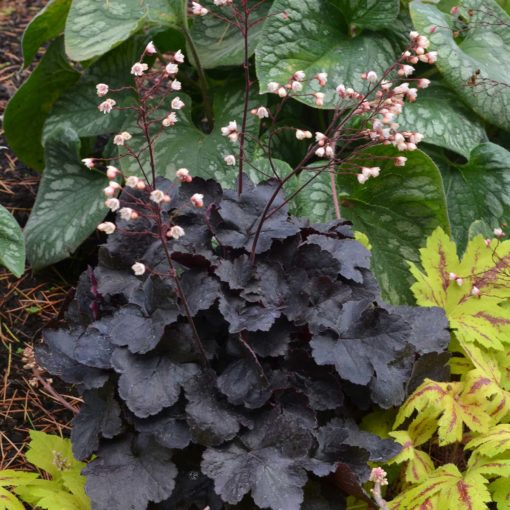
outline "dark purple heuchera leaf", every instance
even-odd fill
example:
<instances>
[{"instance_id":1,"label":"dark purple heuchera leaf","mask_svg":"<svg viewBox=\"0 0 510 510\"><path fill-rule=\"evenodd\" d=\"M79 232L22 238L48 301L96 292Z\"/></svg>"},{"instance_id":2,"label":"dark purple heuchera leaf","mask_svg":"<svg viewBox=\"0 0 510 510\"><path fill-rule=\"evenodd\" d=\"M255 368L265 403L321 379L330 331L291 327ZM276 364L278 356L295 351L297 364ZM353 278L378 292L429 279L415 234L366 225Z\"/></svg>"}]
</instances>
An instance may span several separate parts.
<instances>
[{"instance_id":1,"label":"dark purple heuchera leaf","mask_svg":"<svg viewBox=\"0 0 510 510\"><path fill-rule=\"evenodd\" d=\"M85 389L90 389L102 387L109 378L108 372L82 364L76 358L74 350L76 344L76 340L82 331L69 331L63 330L47 330L43 332L43 339L44 343L36 349L36 358L38 363L45 368L52 374L60 377L66 382L72 384L79 384Z\"/></svg>"},{"instance_id":2,"label":"dark purple heuchera leaf","mask_svg":"<svg viewBox=\"0 0 510 510\"><path fill-rule=\"evenodd\" d=\"M164 411L159 414L148 419L134 419L134 425L136 430L145 434L150 435L161 445L170 449L185 449L191 441L191 434L184 413L175 408L171 408Z\"/></svg>"},{"instance_id":3,"label":"dark purple heuchera leaf","mask_svg":"<svg viewBox=\"0 0 510 510\"><path fill-rule=\"evenodd\" d=\"M197 373L198 367L194 363L177 364L166 357L157 355L143 356L134 355L123 349L117 349L112 356L112 363L115 371L121 374L119 381L119 394L131 411L137 416L141 418L157 414L163 409L176 403L179 398L183 384Z\"/></svg>"},{"instance_id":4,"label":"dark purple heuchera leaf","mask_svg":"<svg viewBox=\"0 0 510 510\"><path fill-rule=\"evenodd\" d=\"M407 340L411 332L411 326L398 315L392 315L382 309L375 308L365 301L351 302L343 305L338 315L338 328L336 332L326 332L315 335L311 343L315 360L321 365L334 365L337 371L342 378L359 385L369 385L373 399L382 407L387 408L402 402L405 396L405 383L409 377L414 359L414 352Z\"/></svg>"},{"instance_id":5,"label":"dark purple heuchera leaf","mask_svg":"<svg viewBox=\"0 0 510 510\"><path fill-rule=\"evenodd\" d=\"M204 371L196 376L185 385L186 406L186 413L193 440L199 444L208 445L218 445L233 438L239 431L242 423L248 423L248 419L239 413L222 398L216 388L216 377L213 371Z\"/></svg>"},{"instance_id":6,"label":"dark purple heuchera leaf","mask_svg":"<svg viewBox=\"0 0 510 510\"><path fill-rule=\"evenodd\" d=\"M376 406L398 405L410 389L428 376L441 376L448 354L444 352L449 340L446 318L441 310L382 306L378 288L369 268L368 252L354 241L350 227L341 221L315 226L289 217L284 205L263 225L254 261L250 253L257 225L267 200L277 187L274 181L256 186L246 180L242 196L233 191L223 192L217 183L196 178L192 183L177 186L164 179L157 182L172 198L163 208L161 219L169 227L176 224L186 229L184 238L166 240L184 295L179 293L163 248L154 237L141 235L140 228L155 232L154 219L119 223L120 227L100 251L98 267L85 273L66 317L66 329L46 331L37 360L54 374L86 390L82 410L74 422L73 441L76 455L83 459L98 455L87 467L88 489L94 510L146 510L148 506L166 510L186 510L210 505L212 509L261 507L276 510L333 510L345 508L340 490L328 491L331 478L348 493L366 499L361 484L369 475L368 461L381 462L397 452L394 443L358 430L357 422ZM142 278L133 275L130 266L135 260L145 262L149 270ZM189 200L194 193L205 194L205 207L196 209ZM273 208L283 204L283 197L278 195ZM190 317L185 312L183 295L189 307Z\"/></svg>"},{"instance_id":7,"label":"dark purple heuchera leaf","mask_svg":"<svg viewBox=\"0 0 510 510\"><path fill-rule=\"evenodd\" d=\"M256 186L245 176L243 180L243 192L240 197L235 191L229 190L225 191L219 209L212 217L214 228L214 233L221 245L233 248L240 248L250 252L252 248L258 223L268 201L277 188L277 181L271 180ZM270 248L274 240L287 238L299 232L300 228L299 221L288 218L288 207L284 204L284 195L280 192L272 206L273 210L279 209L264 222L256 247L256 253L263 253Z\"/></svg>"},{"instance_id":8,"label":"dark purple heuchera leaf","mask_svg":"<svg viewBox=\"0 0 510 510\"><path fill-rule=\"evenodd\" d=\"M73 427L71 433L71 437L74 456L80 460L84 460L88 458L98 449L100 436L109 440L121 433L123 428L123 423L121 417L121 409L114 397L112 387L108 386L100 390L91 390L84 392L83 397L84 403L81 408L79 413L74 419L72 423Z\"/></svg>"},{"instance_id":9,"label":"dark purple heuchera leaf","mask_svg":"<svg viewBox=\"0 0 510 510\"><path fill-rule=\"evenodd\" d=\"M150 351L155 348L161 339L165 329L165 325L164 321L146 317L140 308L135 305L127 305L116 312L111 319L107 329L111 344L115 346L126 346L130 352L143 354Z\"/></svg>"},{"instance_id":10,"label":"dark purple heuchera leaf","mask_svg":"<svg viewBox=\"0 0 510 510\"><path fill-rule=\"evenodd\" d=\"M230 292L226 291L220 296L219 308L225 319L229 324L229 329L230 333L238 333L244 330L249 331L268 331L271 327L277 318L281 315L281 311L275 308L266 308L260 304L250 303Z\"/></svg>"},{"instance_id":11,"label":"dark purple heuchera leaf","mask_svg":"<svg viewBox=\"0 0 510 510\"><path fill-rule=\"evenodd\" d=\"M177 469L171 459L171 451L154 442L151 438L141 435L136 438L129 436L103 444L97 452L97 457L88 464L83 473L87 478L86 490L91 499L94 510L119 510L123 509L138 510L146 510L149 502L159 502L169 497L174 489Z\"/></svg>"}]
</instances>

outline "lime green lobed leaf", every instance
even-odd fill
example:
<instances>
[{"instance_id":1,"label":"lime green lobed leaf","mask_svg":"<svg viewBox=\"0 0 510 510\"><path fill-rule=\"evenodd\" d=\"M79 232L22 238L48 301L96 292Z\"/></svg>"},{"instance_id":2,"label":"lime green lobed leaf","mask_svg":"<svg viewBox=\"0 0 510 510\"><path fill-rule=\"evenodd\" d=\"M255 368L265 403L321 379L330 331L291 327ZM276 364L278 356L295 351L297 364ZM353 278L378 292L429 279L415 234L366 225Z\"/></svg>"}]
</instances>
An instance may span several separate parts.
<instances>
[{"instance_id":1,"label":"lime green lobed leaf","mask_svg":"<svg viewBox=\"0 0 510 510\"><path fill-rule=\"evenodd\" d=\"M348 22L352 24L373 29L385 28L395 21L399 13L400 7L400 0L331 0L338 7Z\"/></svg>"},{"instance_id":2,"label":"lime green lobed leaf","mask_svg":"<svg viewBox=\"0 0 510 510\"><path fill-rule=\"evenodd\" d=\"M0 265L4 266L13 274L17 277L21 276L24 270L25 262L25 245L22 230L17 222L7 209L0 205Z\"/></svg>"},{"instance_id":3,"label":"lime green lobed leaf","mask_svg":"<svg viewBox=\"0 0 510 510\"><path fill-rule=\"evenodd\" d=\"M63 50L63 39L59 38L51 44L38 66L9 102L6 109L4 119L4 128L8 143L19 159L32 168L42 170L44 166L44 151L41 141L44 122L57 99L78 80L80 74L71 67L65 57Z\"/></svg>"},{"instance_id":4,"label":"lime green lobed leaf","mask_svg":"<svg viewBox=\"0 0 510 510\"><path fill-rule=\"evenodd\" d=\"M510 510L510 477L505 478L499 478L491 483L489 487L491 492L493 501L497 504L498 510Z\"/></svg>"},{"instance_id":5,"label":"lime green lobed leaf","mask_svg":"<svg viewBox=\"0 0 510 510\"><path fill-rule=\"evenodd\" d=\"M71 4L71 0L50 0L45 6L32 20L24 31L22 39L23 64L25 68L32 62L38 50L44 43L57 37L64 31L65 21Z\"/></svg>"},{"instance_id":6,"label":"lime green lobed leaf","mask_svg":"<svg viewBox=\"0 0 510 510\"><path fill-rule=\"evenodd\" d=\"M487 433L473 439L466 444L466 448L473 449L477 456L495 457L506 451L510 450L510 424L498 424L490 429Z\"/></svg>"},{"instance_id":7,"label":"lime green lobed leaf","mask_svg":"<svg viewBox=\"0 0 510 510\"><path fill-rule=\"evenodd\" d=\"M476 113L486 120L506 130L510 130L510 18L497 4L494 0L465 0L461 3L465 9L473 9L473 14L470 18L469 26L462 40L456 40L450 27L453 18L433 5L415 0L410 5L411 16L417 30L429 36L432 50L438 51L437 66L445 80ZM470 78L480 69L476 86L470 85ZM436 27L434 33L430 33L431 27Z\"/></svg>"},{"instance_id":8,"label":"lime green lobed leaf","mask_svg":"<svg viewBox=\"0 0 510 510\"><path fill-rule=\"evenodd\" d=\"M13 494L4 488L0 486L0 510L25 510L23 503Z\"/></svg>"},{"instance_id":9,"label":"lime green lobed leaf","mask_svg":"<svg viewBox=\"0 0 510 510\"><path fill-rule=\"evenodd\" d=\"M328 72L329 80L326 87L320 88L316 79L305 86L304 92L308 93L321 90L325 95L325 108L334 108L338 98L335 89L340 82L361 92L367 89L367 82L361 79L361 73L374 69L379 75L395 61L398 50L395 43L383 33L367 31L356 37L350 39L341 13L335 6L326 0L275 0L270 15L264 26L256 52L256 68L262 92L266 92L268 83L275 82L286 84L296 71L301 70L306 72L308 79L312 79L318 72ZM298 100L315 107L314 97L303 95ZM288 16L281 16L284 11Z\"/></svg>"},{"instance_id":10,"label":"lime green lobed leaf","mask_svg":"<svg viewBox=\"0 0 510 510\"><path fill-rule=\"evenodd\" d=\"M454 151L468 158L471 151L479 144L486 141L487 137L483 124L475 114L459 100L456 94L443 85L434 83L430 87L419 92L417 101L413 103L407 103L398 119L400 131L416 131L424 135L424 142Z\"/></svg>"},{"instance_id":11,"label":"lime green lobed leaf","mask_svg":"<svg viewBox=\"0 0 510 510\"><path fill-rule=\"evenodd\" d=\"M378 146L362 152L354 161L348 162L340 168L340 172L352 172L352 163L371 166L378 165L381 169L381 175L360 186L354 175L338 175L338 187L342 208L342 215L353 222L355 229L366 234L372 246L372 266L381 287L384 298L393 303L413 303L413 297L409 288L413 280L406 261L419 262L419 248L423 246L428 236L439 226L448 230L449 226L442 181L439 171L431 159L421 151L406 152L407 162L406 167L394 167L393 157L403 154L388 146Z\"/></svg>"},{"instance_id":12,"label":"lime green lobed leaf","mask_svg":"<svg viewBox=\"0 0 510 510\"><path fill-rule=\"evenodd\" d=\"M415 296L418 304L422 306L439 306L445 309L450 325L454 329L459 342L464 347L475 342L485 348L502 350L504 344L510 342L510 317L507 310L500 306L510 295L506 271L510 262L510 241L498 242L494 239L488 247L481 235L470 241L462 259L458 258L455 244L441 229L437 229L427 241L426 247L420 250L422 271L415 264L411 264L411 272L416 280L411 289ZM461 285L450 278L450 272L462 278ZM474 296L470 293L475 285L480 291L480 296Z\"/></svg>"},{"instance_id":13,"label":"lime green lobed leaf","mask_svg":"<svg viewBox=\"0 0 510 510\"><path fill-rule=\"evenodd\" d=\"M487 504L490 500L490 494L487 488L488 480L478 473L461 473L454 464L447 464L437 469L425 480L421 483L404 492L388 504L391 510L447 509L456 510L488 510Z\"/></svg>"},{"instance_id":14,"label":"lime green lobed leaf","mask_svg":"<svg viewBox=\"0 0 510 510\"><path fill-rule=\"evenodd\" d=\"M179 26L182 21L184 3L180 0L73 0L66 23L65 32L66 52L70 59L78 61L84 61L104 54L127 39L147 24L154 24L170 26Z\"/></svg>"},{"instance_id":15,"label":"lime green lobed leaf","mask_svg":"<svg viewBox=\"0 0 510 510\"><path fill-rule=\"evenodd\" d=\"M35 203L25 230L27 257L33 268L38 269L66 258L90 235L106 213L102 191L108 182L104 174L88 169L81 163L79 154L80 140L74 131L65 126L54 131L46 142L46 166Z\"/></svg>"}]
</instances>

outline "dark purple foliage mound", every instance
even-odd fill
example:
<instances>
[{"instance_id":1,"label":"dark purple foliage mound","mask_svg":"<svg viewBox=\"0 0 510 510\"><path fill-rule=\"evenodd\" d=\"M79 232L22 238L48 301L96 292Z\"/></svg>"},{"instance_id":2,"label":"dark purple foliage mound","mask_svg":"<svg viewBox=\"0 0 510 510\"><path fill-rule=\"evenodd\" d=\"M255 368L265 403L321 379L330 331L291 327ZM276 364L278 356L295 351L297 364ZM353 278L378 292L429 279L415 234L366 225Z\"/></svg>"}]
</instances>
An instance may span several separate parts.
<instances>
[{"instance_id":1,"label":"dark purple foliage mound","mask_svg":"<svg viewBox=\"0 0 510 510\"><path fill-rule=\"evenodd\" d=\"M357 424L367 411L399 405L409 390L445 361L444 350L448 342L447 322L441 310L384 306L369 267L369 254L353 237L349 226L341 222L311 226L289 215L281 197L273 204L278 209L264 224L256 249L255 264L250 259L255 230L262 211L276 184L272 181L256 186L246 181L244 195L222 190L216 182L197 179L180 187L161 179L157 185L173 198L163 213L164 221L184 227L185 237L167 241L199 339L198 343L173 279L153 274L168 274L170 268L159 240L149 235L136 235L142 231L155 231L157 225L148 219L117 223L119 229L101 250L98 267L83 274L63 329L47 330L37 359L49 372L81 387L85 403L74 422L72 437L75 455L81 460L95 456L86 469L87 489L96 510L213 508L270 508L274 510L339 510L344 506L342 491L332 484L332 473L362 482L369 476L368 461L382 462L399 451L396 444L359 430ZM135 261L142 261L153 272L136 278L130 268ZM197 191L205 195L203 209L192 208L189 197Z\"/></svg>"}]
</instances>

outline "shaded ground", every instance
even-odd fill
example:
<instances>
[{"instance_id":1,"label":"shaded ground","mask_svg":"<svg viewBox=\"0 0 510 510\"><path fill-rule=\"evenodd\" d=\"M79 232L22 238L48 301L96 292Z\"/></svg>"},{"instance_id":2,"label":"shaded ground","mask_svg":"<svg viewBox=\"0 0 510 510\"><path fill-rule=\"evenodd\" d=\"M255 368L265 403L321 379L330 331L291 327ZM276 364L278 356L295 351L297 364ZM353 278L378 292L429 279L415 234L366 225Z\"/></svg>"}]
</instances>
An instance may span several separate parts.
<instances>
[{"instance_id":1,"label":"shaded ground","mask_svg":"<svg viewBox=\"0 0 510 510\"><path fill-rule=\"evenodd\" d=\"M58 314L66 298L72 291L71 285L76 279L81 263L68 264L33 275L29 269L20 279L16 279L0 268L0 468L25 468L24 460L21 454L31 428L64 435L73 413L62 404L61 399L75 406L80 402L72 393L72 389L57 382L44 388L38 381L37 387L30 384L34 376L33 370L24 368L23 351L26 346L31 346L39 342L41 329ZM44 6L45 0L0 0L0 113L4 112L6 103L29 74L30 70L21 71L20 39L24 29L30 20ZM8 148L3 133L0 128L0 203L10 210L21 225L25 224L34 201L39 180L39 174L25 167Z\"/></svg>"}]
</instances>

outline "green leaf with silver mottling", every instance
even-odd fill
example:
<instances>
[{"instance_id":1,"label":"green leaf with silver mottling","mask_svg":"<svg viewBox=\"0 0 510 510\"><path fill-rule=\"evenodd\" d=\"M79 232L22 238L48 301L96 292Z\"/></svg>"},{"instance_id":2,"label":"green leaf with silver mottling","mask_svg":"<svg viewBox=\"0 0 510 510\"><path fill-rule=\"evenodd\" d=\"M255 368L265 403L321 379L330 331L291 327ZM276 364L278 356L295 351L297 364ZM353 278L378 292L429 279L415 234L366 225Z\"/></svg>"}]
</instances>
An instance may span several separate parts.
<instances>
[{"instance_id":1,"label":"green leaf with silver mottling","mask_svg":"<svg viewBox=\"0 0 510 510\"><path fill-rule=\"evenodd\" d=\"M339 170L350 171L353 163L363 166L379 166L382 172L378 178L371 178L362 186L353 175L339 175L338 180L343 216L353 222L355 230L361 231L367 235L372 246L372 266L381 288L384 299L394 304L413 303L414 299L410 290L413 279L409 271L407 261L419 263L419 250L424 244L428 236L440 225L446 232L450 232L445 196L440 172L432 160L424 152L418 151L402 153L390 146L377 146L358 153L354 161L346 162ZM409 159L405 167L394 167L393 157L403 155Z\"/></svg>"},{"instance_id":2,"label":"green leaf with silver mottling","mask_svg":"<svg viewBox=\"0 0 510 510\"><path fill-rule=\"evenodd\" d=\"M25 68L32 62L39 48L45 43L59 36L64 30L66 18L71 4L71 0L50 0L46 5L32 20L24 31L21 44L23 55L23 64Z\"/></svg>"},{"instance_id":3,"label":"green leaf with silver mottling","mask_svg":"<svg viewBox=\"0 0 510 510\"><path fill-rule=\"evenodd\" d=\"M23 274L25 263L25 245L22 230L17 222L7 209L0 205L0 264L6 268L18 278Z\"/></svg>"},{"instance_id":4,"label":"green leaf with silver mottling","mask_svg":"<svg viewBox=\"0 0 510 510\"><path fill-rule=\"evenodd\" d=\"M297 193L293 201L293 211L297 216L306 217L312 222L326 222L335 218L334 206L332 196L330 173L323 170L316 170L312 167L308 167L303 170L297 178L297 183L293 184L294 189Z\"/></svg>"},{"instance_id":5,"label":"green leaf with silver mottling","mask_svg":"<svg viewBox=\"0 0 510 510\"><path fill-rule=\"evenodd\" d=\"M33 209L25 229L27 257L33 268L38 269L65 259L91 234L107 212L102 191L108 182L105 175L94 170L87 169L80 161L80 141L78 135L71 129L65 126L53 131L46 141L46 165Z\"/></svg>"},{"instance_id":6,"label":"green leaf with silver mottling","mask_svg":"<svg viewBox=\"0 0 510 510\"><path fill-rule=\"evenodd\" d=\"M463 0L463 8L474 9L467 30L462 32L462 38L454 39L452 26L452 15L441 12L437 7L414 0L410 6L412 19L417 30L429 36L432 45L429 49L438 51L437 66L445 80L474 111L484 119L506 130L510 130L510 29L510 17L492 0ZM471 79L479 69L475 86L471 83ZM431 27L435 27L435 31L430 33Z\"/></svg>"},{"instance_id":7,"label":"green leaf with silver mottling","mask_svg":"<svg viewBox=\"0 0 510 510\"><path fill-rule=\"evenodd\" d=\"M476 115L459 100L456 94L444 86L435 83L431 86L419 92L417 101L413 103L407 103L398 119L400 131L416 131L424 135L424 142L451 150L468 158L471 150L479 144L487 140L487 136L482 122Z\"/></svg>"},{"instance_id":8,"label":"green leaf with silver mottling","mask_svg":"<svg viewBox=\"0 0 510 510\"><path fill-rule=\"evenodd\" d=\"M153 24L169 26L179 26L183 15L182 10L183 0L73 0L66 24L65 30L66 52L71 60L84 61L102 55L123 42L147 24Z\"/></svg>"},{"instance_id":9,"label":"green leaf with silver mottling","mask_svg":"<svg viewBox=\"0 0 510 510\"><path fill-rule=\"evenodd\" d=\"M442 172L452 230L453 237L457 244L459 252L464 252L469 236L469 230L472 223L478 220L482 220L493 228L510 221L510 152L498 145L491 143L483 143L473 149L466 164L455 163L451 161L438 151L431 153Z\"/></svg>"},{"instance_id":10,"label":"green leaf with silver mottling","mask_svg":"<svg viewBox=\"0 0 510 510\"><path fill-rule=\"evenodd\" d=\"M228 166L224 160L225 155L234 154L239 162L239 144L231 142L221 134L221 127L228 125L229 121L235 120L240 130L242 117L244 89L239 81L214 88L214 112L215 124L211 133L206 133L194 125L191 116L191 99L185 94L170 94L168 102L178 95L186 106L177 113L179 119L175 126L161 129L159 122L154 125L154 133L161 132L154 143L156 174L174 179L176 170L182 167L188 168L192 175L207 178L214 178L224 187L234 187L238 173L238 167ZM249 114L247 122L247 141L246 146L248 158L254 149L253 137L258 135L259 119L255 116ZM140 129L131 123L124 128L134 136L128 145L136 150L146 145ZM126 156L120 160L123 171L127 174L140 175L138 163L132 158ZM256 91L252 89L252 93L249 103L249 110L261 104ZM146 172L150 174L147 149L139 157ZM160 112L160 117L166 116L170 110ZM126 151L120 146L119 153L123 155Z\"/></svg>"},{"instance_id":11,"label":"green leaf with silver mottling","mask_svg":"<svg viewBox=\"0 0 510 510\"><path fill-rule=\"evenodd\" d=\"M239 29L227 23L223 18L233 19L230 9L220 8L208 5L211 11L220 14L222 18L212 15L195 18L191 29L191 36L203 68L210 69L221 66L234 66L241 65L244 61L244 39ZM248 55L252 56L261 33L263 25L262 19L267 15L271 2L266 2L256 8L250 16L249 23L258 23L249 30L248 47ZM260 0L249 0L249 8L261 3ZM188 50L187 54L191 57L191 51ZM237 5L240 1L236 0Z\"/></svg>"},{"instance_id":12,"label":"green leaf with silver mottling","mask_svg":"<svg viewBox=\"0 0 510 510\"><path fill-rule=\"evenodd\" d=\"M64 94L56 103L44 127L44 133L45 137L49 135L53 129L60 127L64 123L68 125L81 137L95 136L120 131L131 112L124 110L114 110L109 114L103 114L98 110L98 106L106 97L98 98L96 91L96 84L105 83L109 85L110 89L127 87L133 84L133 77L130 73L131 64L137 60L144 47L142 38L135 37L106 54L84 72L80 80L72 90ZM134 93L128 90L117 93L110 92L107 96L117 100L117 106L125 107L135 102Z\"/></svg>"},{"instance_id":13,"label":"green leaf with silver mottling","mask_svg":"<svg viewBox=\"0 0 510 510\"><path fill-rule=\"evenodd\" d=\"M395 43L385 33L365 31L361 35L352 38L347 35L345 25L341 12L327 0L275 0L263 30L256 51L256 68L262 92L266 92L269 82L287 83L294 73L299 70L305 71L309 80L319 72L328 72L329 78L326 87L320 88L317 79L306 84L302 93L321 91L325 93L325 108L334 108L338 99L335 89L341 83L360 92L367 91L368 83L361 78L362 73L369 70L375 70L379 75L395 61L398 53ZM314 97L303 95L295 99L315 107ZM281 16L284 11L288 16Z\"/></svg>"},{"instance_id":14,"label":"green leaf with silver mottling","mask_svg":"<svg viewBox=\"0 0 510 510\"><path fill-rule=\"evenodd\" d=\"M331 0L336 5L337 5L348 22L352 24L373 29L385 28L395 21L399 13L400 7L400 0Z\"/></svg>"},{"instance_id":15,"label":"green leaf with silver mottling","mask_svg":"<svg viewBox=\"0 0 510 510\"><path fill-rule=\"evenodd\" d=\"M63 51L63 40L60 38L51 44L38 66L13 97L8 104L4 116L4 127L7 140L9 145L21 161L32 168L40 170L44 169L44 152L41 141L44 122L57 99L79 79L80 74L68 64Z\"/></svg>"}]
</instances>

